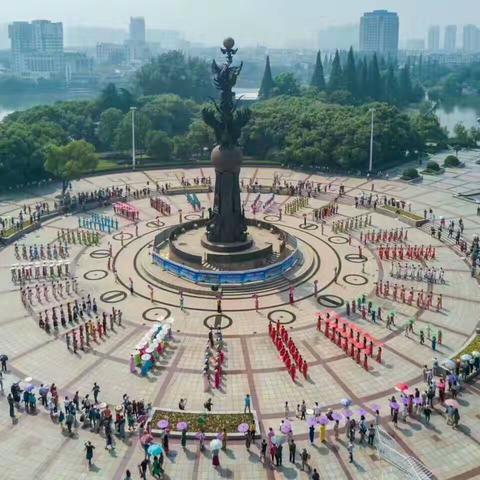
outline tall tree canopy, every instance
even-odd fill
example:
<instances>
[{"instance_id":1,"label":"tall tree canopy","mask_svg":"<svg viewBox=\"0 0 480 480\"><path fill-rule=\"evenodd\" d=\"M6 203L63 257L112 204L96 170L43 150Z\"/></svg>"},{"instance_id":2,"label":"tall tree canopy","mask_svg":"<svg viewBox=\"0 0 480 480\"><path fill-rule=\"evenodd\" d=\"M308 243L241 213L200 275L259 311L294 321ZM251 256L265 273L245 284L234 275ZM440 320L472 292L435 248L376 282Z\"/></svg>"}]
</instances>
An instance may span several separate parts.
<instances>
[{"instance_id":1,"label":"tall tree canopy","mask_svg":"<svg viewBox=\"0 0 480 480\"><path fill-rule=\"evenodd\" d=\"M325 90L326 85L325 82L324 71L322 63L321 54L320 50L317 53L315 66L314 69L310 84L310 86L315 88L321 91Z\"/></svg>"},{"instance_id":2,"label":"tall tree canopy","mask_svg":"<svg viewBox=\"0 0 480 480\"><path fill-rule=\"evenodd\" d=\"M135 81L138 88L144 95L155 95L168 93L172 93L185 98L191 98L197 101L204 101L215 94L215 90L212 83L209 64L200 58L194 57L186 58L184 54L178 51L171 51L154 58L143 66L136 72Z\"/></svg>"},{"instance_id":3,"label":"tall tree canopy","mask_svg":"<svg viewBox=\"0 0 480 480\"><path fill-rule=\"evenodd\" d=\"M271 70L270 59L267 55L265 67L259 91L259 98L263 99L267 99L271 97L275 86Z\"/></svg>"}]
</instances>

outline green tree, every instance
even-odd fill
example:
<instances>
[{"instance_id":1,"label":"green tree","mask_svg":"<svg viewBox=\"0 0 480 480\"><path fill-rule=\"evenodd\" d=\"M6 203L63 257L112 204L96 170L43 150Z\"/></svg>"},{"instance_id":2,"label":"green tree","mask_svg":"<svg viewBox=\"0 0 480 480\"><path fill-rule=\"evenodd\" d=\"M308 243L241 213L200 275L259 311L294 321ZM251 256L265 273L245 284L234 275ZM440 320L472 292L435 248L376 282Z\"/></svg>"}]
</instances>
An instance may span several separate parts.
<instances>
[{"instance_id":1,"label":"green tree","mask_svg":"<svg viewBox=\"0 0 480 480\"><path fill-rule=\"evenodd\" d=\"M146 142L147 152L150 156L158 159L167 161L171 159L173 151L173 142L165 132L161 131L148 131L146 138Z\"/></svg>"},{"instance_id":2,"label":"green tree","mask_svg":"<svg viewBox=\"0 0 480 480\"><path fill-rule=\"evenodd\" d=\"M124 113L128 111L130 107L135 105L135 100L130 91L124 88L118 89L114 83L108 83L100 94L99 98L97 100L96 105L99 112L102 112L110 108L114 108L120 110Z\"/></svg>"},{"instance_id":3,"label":"green tree","mask_svg":"<svg viewBox=\"0 0 480 480\"><path fill-rule=\"evenodd\" d=\"M317 53L316 61L313 74L311 79L310 86L315 88L320 91L324 91L326 87L323 67L321 57L321 53L319 50Z\"/></svg>"},{"instance_id":4,"label":"green tree","mask_svg":"<svg viewBox=\"0 0 480 480\"><path fill-rule=\"evenodd\" d=\"M368 85L368 70L366 58L364 56L363 60L359 60L359 65L357 69L357 74L358 96L360 98L366 98L369 96Z\"/></svg>"},{"instance_id":5,"label":"green tree","mask_svg":"<svg viewBox=\"0 0 480 480\"><path fill-rule=\"evenodd\" d=\"M183 99L177 95L167 94L162 95L139 98L139 104L142 104L140 111L148 116L151 122L153 130L161 130L172 136L186 133L192 121L194 116L198 111L198 106L192 101L187 99Z\"/></svg>"},{"instance_id":6,"label":"green tree","mask_svg":"<svg viewBox=\"0 0 480 480\"><path fill-rule=\"evenodd\" d=\"M82 174L95 170L98 164L98 158L94 146L83 140L73 141L63 146L51 145L45 146L45 170L51 173L57 178L62 180L62 196L64 195L69 182L74 179L80 178Z\"/></svg>"},{"instance_id":7,"label":"green tree","mask_svg":"<svg viewBox=\"0 0 480 480\"><path fill-rule=\"evenodd\" d=\"M132 149L132 116L131 112L127 112L124 116L115 133L115 140L114 144L116 149L122 151L127 151ZM135 145L137 150L145 150L146 146L146 137L148 132L152 127L151 121L147 115L141 111L137 111L135 114Z\"/></svg>"},{"instance_id":8,"label":"green tree","mask_svg":"<svg viewBox=\"0 0 480 480\"><path fill-rule=\"evenodd\" d=\"M191 143L186 135L178 135L173 138L173 152L175 157L180 160L187 160L191 157L193 152Z\"/></svg>"},{"instance_id":9,"label":"green tree","mask_svg":"<svg viewBox=\"0 0 480 480\"><path fill-rule=\"evenodd\" d=\"M368 71L368 89L369 97L374 100L378 100L382 99L383 93L382 82L376 53L375 52L369 64Z\"/></svg>"},{"instance_id":10,"label":"green tree","mask_svg":"<svg viewBox=\"0 0 480 480\"><path fill-rule=\"evenodd\" d=\"M343 83L342 79L343 79L342 69L340 61L339 51L336 50L334 58L332 64L328 86L328 90L331 92L338 90L343 90Z\"/></svg>"},{"instance_id":11,"label":"green tree","mask_svg":"<svg viewBox=\"0 0 480 480\"><path fill-rule=\"evenodd\" d=\"M274 91L273 91L275 95L279 95L296 96L300 95L300 86L294 74L292 73L282 73L276 76L274 81L275 85Z\"/></svg>"},{"instance_id":12,"label":"green tree","mask_svg":"<svg viewBox=\"0 0 480 480\"><path fill-rule=\"evenodd\" d=\"M169 93L178 95L185 98L191 98L197 101L202 101L207 99L216 93L212 84L210 69L208 63L197 57L192 57L186 58L184 54L178 51L171 51L152 59L149 63L142 66L135 74L135 82L138 89L145 95L155 95Z\"/></svg>"},{"instance_id":13,"label":"green tree","mask_svg":"<svg viewBox=\"0 0 480 480\"><path fill-rule=\"evenodd\" d=\"M413 90L410 75L410 67L408 63L400 70L399 83L399 98L402 102L407 103L411 101L413 96Z\"/></svg>"},{"instance_id":14,"label":"green tree","mask_svg":"<svg viewBox=\"0 0 480 480\"><path fill-rule=\"evenodd\" d=\"M97 136L103 146L109 150L113 150L116 132L119 126L123 119L124 115L120 109L114 108L109 108L103 112L100 116L99 123L97 131Z\"/></svg>"},{"instance_id":15,"label":"green tree","mask_svg":"<svg viewBox=\"0 0 480 480\"><path fill-rule=\"evenodd\" d=\"M399 99L399 95L397 79L396 79L393 65L389 65L385 79L385 99L390 103L396 103Z\"/></svg>"},{"instance_id":16,"label":"green tree","mask_svg":"<svg viewBox=\"0 0 480 480\"><path fill-rule=\"evenodd\" d=\"M187 135L188 142L190 143L192 153L200 157L204 156L205 152L210 152L215 145L215 137L212 129L206 125L203 121L199 120L195 120L191 125L189 131Z\"/></svg>"},{"instance_id":17,"label":"green tree","mask_svg":"<svg viewBox=\"0 0 480 480\"><path fill-rule=\"evenodd\" d=\"M350 47L347 58L347 61L343 73L344 81L343 79L344 88L351 93L354 98L358 95L358 90L356 69L355 60L352 46Z\"/></svg>"},{"instance_id":18,"label":"green tree","mask_svg":"<svg viewBox=\"0 0 480 480\"><path fill-rule=\"evenodd\" d=\"M275 86L271 70L270 59L267 55L265 67L259 91L259 99L267 99L271 97Z\"/></svg>"}]
</instances>

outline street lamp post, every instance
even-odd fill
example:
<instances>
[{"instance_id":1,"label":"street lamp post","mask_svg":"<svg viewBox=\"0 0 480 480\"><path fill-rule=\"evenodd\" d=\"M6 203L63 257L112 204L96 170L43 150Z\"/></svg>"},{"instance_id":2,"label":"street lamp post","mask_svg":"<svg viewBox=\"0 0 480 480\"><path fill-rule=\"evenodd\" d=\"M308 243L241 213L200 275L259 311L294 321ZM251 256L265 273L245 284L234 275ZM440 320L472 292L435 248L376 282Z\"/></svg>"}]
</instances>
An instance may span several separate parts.
<instances>
[{"instance_id":1,"label":"street lamp post","mask_svg":"<svg viewBox=\"0 0 480 480\"><path fill-rule=\"evenodd\" d=\"M371 175L373 168L373 150L374 130L374 114L375 110L376 109L372 108L368 111L371 113L371 125L370 146L369 167L369 172Z\"/></svg>"},{"instance_id":2,"label":"street lamp post","mask_svg":"<svg viewBox=\"0 0 480 480\"><path fill-rule=\"evenodd\" d=\"M135 136L135 115L136 107L131 107L130 110L132 114L132 170L135 170L136 166L136 157Z\"/></svg>"}]
</instances>

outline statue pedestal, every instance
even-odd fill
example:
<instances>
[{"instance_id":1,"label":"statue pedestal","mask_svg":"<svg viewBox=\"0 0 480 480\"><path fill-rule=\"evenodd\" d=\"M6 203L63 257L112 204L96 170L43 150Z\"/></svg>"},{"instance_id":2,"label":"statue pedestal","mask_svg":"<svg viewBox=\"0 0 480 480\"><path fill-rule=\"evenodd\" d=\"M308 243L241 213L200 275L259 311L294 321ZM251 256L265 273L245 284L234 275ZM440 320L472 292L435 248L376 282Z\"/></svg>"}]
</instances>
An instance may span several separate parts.
<instances>
[{"instance_id":1,"label":"statue pedestal","mask_svg":"<svg viewBox=\"0 0 480 480\"><path fill-rule=\"evenodd\" d=\"M210 243L225 244L230 244L243 243L247 242L247 227L242 209L240 195L239 176L242 157L241 151L237 148L231 149L223 149L218 146L213 149L211 157L215 170L216 176L214 198L213 216L207 227L207 238Z\"/></svg>"}]
</instances>

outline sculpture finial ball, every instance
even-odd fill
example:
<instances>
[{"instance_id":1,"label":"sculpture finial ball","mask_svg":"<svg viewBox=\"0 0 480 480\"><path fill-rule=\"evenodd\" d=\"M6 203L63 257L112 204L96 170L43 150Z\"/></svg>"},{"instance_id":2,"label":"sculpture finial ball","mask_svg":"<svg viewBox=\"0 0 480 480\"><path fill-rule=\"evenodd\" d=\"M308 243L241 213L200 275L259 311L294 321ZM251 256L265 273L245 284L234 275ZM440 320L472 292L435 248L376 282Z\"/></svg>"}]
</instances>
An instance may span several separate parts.
<instances>
[{"instance_id":1,"label":"sculpture finial ball","mask_svg":"<svg viewBox=\"0 0 480 480\"><path fill-rule=\"evenodd\" d=\"M223 44L224 48L228 49L232 49L234 47L235 43L234 39L232 37L228 37L224 39Z\"/></svg>"}]
</instances>

